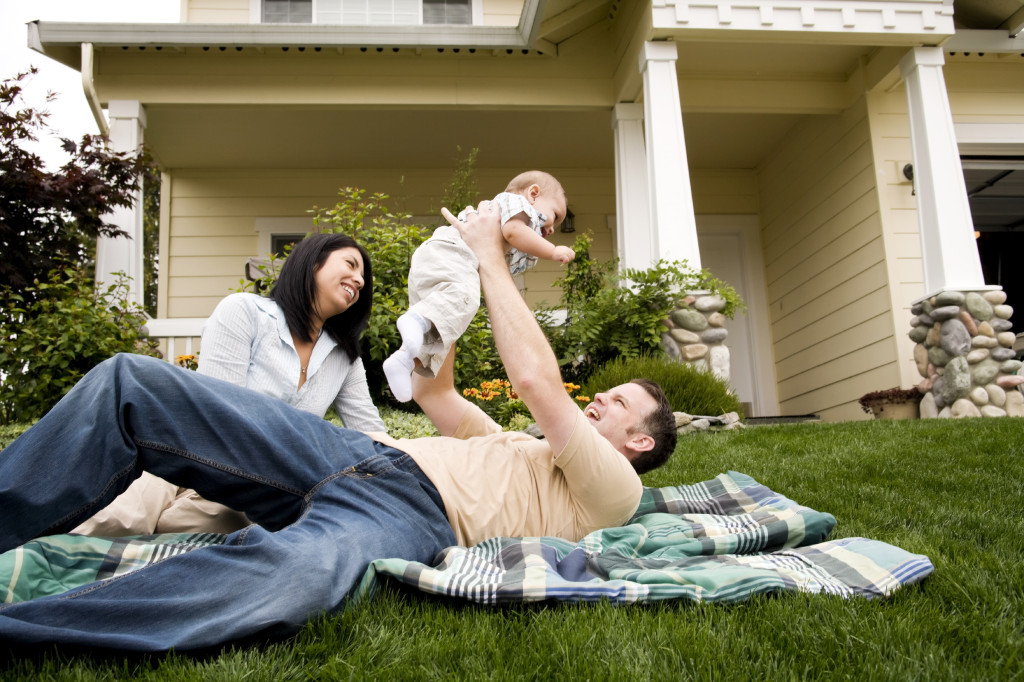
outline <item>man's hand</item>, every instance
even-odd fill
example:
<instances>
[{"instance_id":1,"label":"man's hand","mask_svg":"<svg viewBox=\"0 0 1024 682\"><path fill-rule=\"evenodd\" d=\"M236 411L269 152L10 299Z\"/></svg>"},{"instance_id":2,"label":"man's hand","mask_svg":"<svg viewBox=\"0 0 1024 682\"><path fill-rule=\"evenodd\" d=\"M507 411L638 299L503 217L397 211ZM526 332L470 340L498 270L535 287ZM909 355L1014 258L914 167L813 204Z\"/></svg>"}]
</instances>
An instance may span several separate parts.
<instances>
[{"instance_id":1,"label":"man's hand","mask_svg":"<svg viewBox=\"0 0 1024 682\"><path fill-rule=\"evenodd\" d=\"M559 245L554 248L552 260L553 260L562 264L566 264L574 260L576 254L572 248L563 245Z\"/></svg>"},{"instance_id":2,"label":"man's hand","mask_svg":"<svg viewBox=\"0 0 1024 682\"><path fill-rule=\"evenodd\" d=\"M460 221L446 208L441 209L442 214L448 222L458 229L463 239L477 257L481 264L482 269L499 261L505 268L505 262L502 247L500 216L493 203L485 200L480 203L478 209L467 207L466 211L467 222Z\"/></svg>"}]
</instances>

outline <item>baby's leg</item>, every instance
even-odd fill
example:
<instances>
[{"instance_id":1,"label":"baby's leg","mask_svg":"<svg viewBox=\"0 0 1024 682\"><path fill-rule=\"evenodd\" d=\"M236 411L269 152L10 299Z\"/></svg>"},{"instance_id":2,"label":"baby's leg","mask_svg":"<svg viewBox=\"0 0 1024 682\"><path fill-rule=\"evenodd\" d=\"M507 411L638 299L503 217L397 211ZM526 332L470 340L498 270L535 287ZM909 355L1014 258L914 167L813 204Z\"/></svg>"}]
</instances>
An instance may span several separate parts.
<instances>
[{"instance_id":1,"label":"baby's leg","mask_svg":"<svg viewBox=\"0 0 1024 682\"><path fill-rule=\"evenodd\" d=\"M412 397L411 373L415 370L415 359L422 349L425 337L433 328L433 324L414 310L410 310L398 318L396 325L402 339L402 345L399 349L383 362L383 369L390 388L396 400L407 403Z\"/></svg>"},{"instance_id":2,"label":"baby's leg","mask_svg":"<svg viewBox=\"0 0 1024 682\"><path fill-rule=\"evenodd\" d=\"M476 259L453 226L444 226L437 229L432 236L414 252L409 270L409 287L410 309L398 319L396 324L402 339L402 346L384 362L383 369L393 394L398 401L405 402L412 398L411 375L415 368L415 360L419 358L423 374L434 376L447 356L452 344L464 333L479 306L480 293Z\"/></svg>"},{"instance_id":3,"label":"baby's leg","mask_svg":"<svg viewBox=\"0 0 1024 682\"><path fill-rule=\"evenodd\" d=\"M432 329L425 339L421 352L416 355L422 366L421 374L434 376L448 355L452 346L465 332L479 307L480 297L479 276L477 272L478 262L455 228L448 226L437 229L432 238L414 253L409 274L410 312L415 312L432 323Z\"/></svg>"},{"instance_id":4,"label":"baby's leg","mask_svg":"<svg viewBox=\"0 0 1024 682\"><path fill-rule=\"evenodd\" d=\"M400 402L408 402L412 397L412 388L411 375L415 367L415 358L407 352L404 346L384 360L382 367L394 398Z\"/></svg>"},{"instance_id":5,"label":"baby's leg","mask_svg":"<svg viewBox=\"0 0 1024 682\"><path fill-rule=\"evenodd\" d=\"M408 354L414 358L420 353L426 336L434 327L433 323L411 308L410 310L398 318L396 325L402 339L402 347Z\"/></svg>"}]
</instances>

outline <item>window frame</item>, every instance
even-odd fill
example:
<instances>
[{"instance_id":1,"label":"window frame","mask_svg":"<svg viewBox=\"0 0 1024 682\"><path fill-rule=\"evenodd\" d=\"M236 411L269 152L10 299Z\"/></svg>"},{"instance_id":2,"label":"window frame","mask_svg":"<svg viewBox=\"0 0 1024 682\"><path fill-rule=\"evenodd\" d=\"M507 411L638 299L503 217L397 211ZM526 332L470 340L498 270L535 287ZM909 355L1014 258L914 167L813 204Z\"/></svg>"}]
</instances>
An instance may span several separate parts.
<instances>
[{"instance_id":1,"label":"window frame","mask_svg":"<svg viewBox=\"0 0 1024 682\"><path fill-rule=\"evenodd\" d=\"M254 231L258 232L258 237L256 257L263 258L271 252L274 237L288 237L296 235L304 236L313 230L312 217L261 217L254 220Z\"/></svg>"}]
</instances>

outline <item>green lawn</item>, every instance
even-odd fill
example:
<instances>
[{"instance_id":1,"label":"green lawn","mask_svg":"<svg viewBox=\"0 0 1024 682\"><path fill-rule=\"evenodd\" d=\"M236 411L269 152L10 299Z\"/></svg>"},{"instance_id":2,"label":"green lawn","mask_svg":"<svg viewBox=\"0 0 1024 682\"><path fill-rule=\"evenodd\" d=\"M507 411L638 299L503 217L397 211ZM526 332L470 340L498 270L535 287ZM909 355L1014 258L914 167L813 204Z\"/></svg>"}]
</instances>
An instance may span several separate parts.
<instances>
[{"instance_id":1,"label":"green lawn","mask_svg":"<svg viewBox=\"0 0 1024 682\"><path fill-rule=\"evenodd\" d=\"M683 438L670 465L645 477L646 485L661 486L705 480L725 470L738 470L801 503L834 514L839 521L832 537L867 536L930 556L936 570L926 581L881 601L795 595L761 598L730 606L677 603L615 607L607 605L559 606L537 604L495 608L433 598L390 584L377 599L329 620L312 624L293 640L193 657L174 655L130 659L19 651L0 661L0 678L88 680L126 679L223 680L440 679L700 679L1001 680L1024 679L1024 419L770 425L727 433L691 435Z\"/></svg>"}]
</instances>

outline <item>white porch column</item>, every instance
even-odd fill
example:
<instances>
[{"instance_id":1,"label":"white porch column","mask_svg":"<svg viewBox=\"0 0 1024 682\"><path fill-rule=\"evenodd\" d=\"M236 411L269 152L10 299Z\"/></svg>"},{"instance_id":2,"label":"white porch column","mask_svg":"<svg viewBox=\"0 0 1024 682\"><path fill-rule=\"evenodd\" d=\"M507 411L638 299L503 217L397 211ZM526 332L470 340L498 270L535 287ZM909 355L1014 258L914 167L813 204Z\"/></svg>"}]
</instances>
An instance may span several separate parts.
<instances>
[{"instance_id":1,"label":"white porch column","mask_svg":"<svg viewBox=\"0 0 1024 682\"><path fill-rule=\"evenodd\" d=\"M651 227L649 207L649 188L647 172L647 157L644 145L643 105L635 103L619 103L614 106L612 121L614 133L617 211L616 231L617 253L620 269L647 269L658 259L656 244Z\"/></svg>"},{"instance_id":2,"label":"white porch column","mask_svg":"<svg viewBox=\"0 0 1024 682\"><path fill-rule=\"evenodd\" d=\"M639 65L643 78L645 124L648 177L650 185L650 205L652 244L656 258L685 259L692 268L700 269L700 259L690 181L686 155L676 70L677 48L673 42L645 42L639 58Z\"/></svg>"},{"instance_id":3,"label":"white porch column","mask_svg":"<svg viewBox=\"0 0 1024 682\"><path fill-rule=\"evenodd\" d=\"M132 208L117 208L112 215L110 221L128 234L131 239L102 237L98 239L96 258L96 277L98 282L108 280L111 273L122 271L131 278L129 299L140 305L144 304L143 257L143 191L140 184ZM110 143L113 150L121 152L135 152L142 147L146 123L145 112L140 102L133 100L110 100L108 108L110 123Z\"/></svg>"},{"instance_id":4,"label":"white porch column","mask_svg":"<svg viewBox=\"0 0 1024 682\"><path fill-rule=\"evenodd\" d=\"M922 247L925 293L929 296L943 290L969 291L985 288L961 166L942 68L944 61L942 47L915 47L900 62L900 70L905 83L908 101L915 187L917 196L919 228Z\"/></svg>"}]
</instances>

